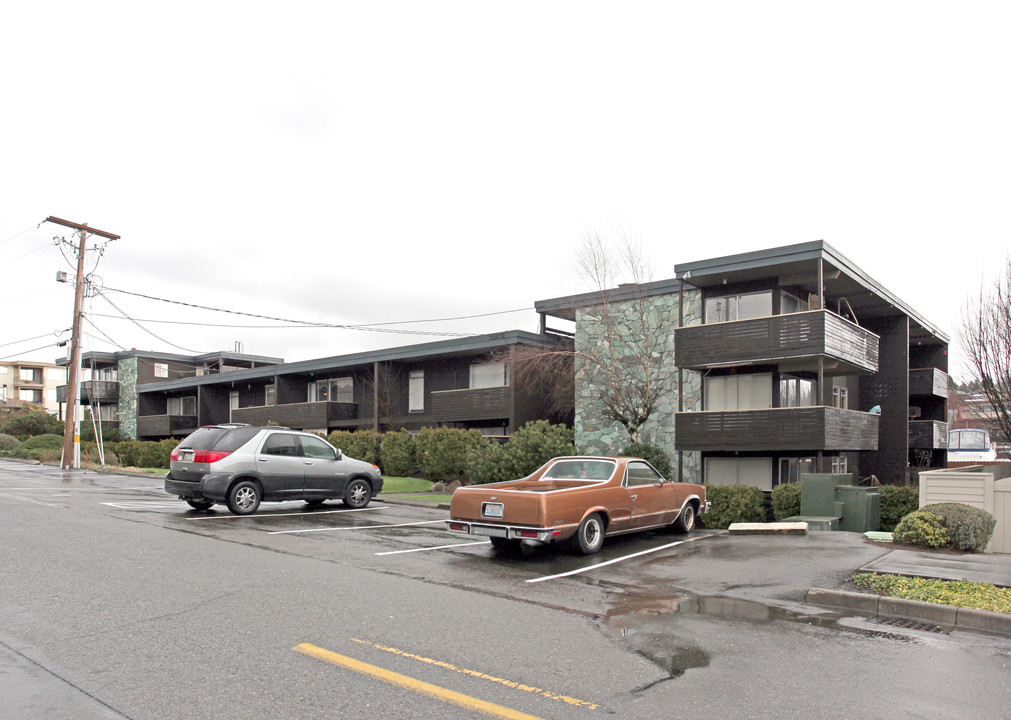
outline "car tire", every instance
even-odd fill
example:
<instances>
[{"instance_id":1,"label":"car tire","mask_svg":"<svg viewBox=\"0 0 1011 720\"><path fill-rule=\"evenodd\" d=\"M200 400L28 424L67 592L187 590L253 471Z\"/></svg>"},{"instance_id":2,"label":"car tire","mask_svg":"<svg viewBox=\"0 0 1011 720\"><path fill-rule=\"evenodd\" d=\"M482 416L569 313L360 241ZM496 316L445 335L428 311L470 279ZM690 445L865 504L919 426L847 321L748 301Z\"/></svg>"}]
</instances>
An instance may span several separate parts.
<instances>
[{"instance_id":1,"label":"car tire","mask_svg":"<svg viewBox=\"0 0 1011 720\"><path fill-rule=\"evenodd\" d=\"M685 534L689 533L694 529L696 521L695 505L690 502L685 504L681 512L673 524L676 531Z\"/></svg>"},{"instance_id":2,"label":"car tire","mask_svg":"<svg viewBox=\"0 0 1011 720\"><path fill-rule=\"evenodd\" d=\"M371 487L368 482L359 478L350 481L345 488L342 500L343 504L353 509L358 509L366 507L369 503L371 498Z\"/></svg>"},{"instance_id":3,"label":"car tire","mask_svg":"<svg viewBox=\"0 0 1011 720\"><path fill-rule=\"evenodd\" d=\"M262 493L258 484L249 480L236 483L230 490L228 494L227 501L228 507L231 512L237 515L249 515L255 513L262 499Z\"/></svg>"},{"instance_id":4,"label":"car tire","mask_svg":"<svg viewBox=\"0 0 1011 720\"><path fill-rule=\"evenodd\" d=\"M213 507L215 503L209 500L199 500L189 499L185 501L195 510L202 511L206 511Z\"/></svg>"},{"instance_id":5,"label":"car tire","mask_svg":"<svg viewBox=\"0 0 1011 720\"><path fill-rule=\"evenodd\" d=\"M603 544L604 538L604 521L599 513L592 513L585 518L581 522L574 538L575 547L582 555L592 555L599 551Z\"/></svg>"},{"instance_id":6,"label":"car tire","mask_svg":"<svg viewBox=\"0 0 1011 720\"><path fill-rule=\"evenodd\" d=\"M496 552L509 553L514 553L520 550L521 541L517 539L504 538L500 537L491 537L490 539L492 547Z\"/></svg>"}]
</instances>

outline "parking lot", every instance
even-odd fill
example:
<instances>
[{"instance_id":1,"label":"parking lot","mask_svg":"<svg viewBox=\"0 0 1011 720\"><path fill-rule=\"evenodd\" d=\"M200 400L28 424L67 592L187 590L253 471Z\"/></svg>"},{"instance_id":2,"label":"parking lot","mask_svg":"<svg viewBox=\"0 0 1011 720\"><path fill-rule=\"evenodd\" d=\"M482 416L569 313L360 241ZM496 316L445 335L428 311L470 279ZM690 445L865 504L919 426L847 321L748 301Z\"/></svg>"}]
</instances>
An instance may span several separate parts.
<instances>
[{"instance_id":1,"label":"parking lot","mask_svg":"<svg viewBox=\"0 0 1011 720\"><path fill-rule=\"evenodd\" d=\"M802 538L732 538L721 532L699 531L687 537L664 531L610 538L600 553L586 558L554 546L526 546L520 555L498 555L485 540L447 532L444 509L398 504L378 496L366 509L351 511L335 501L310 509L301 502L266 504L253 516L237 517L220 508L200 513L163 493L158 479L61 471L0 461L0 537L5 581L0 642L9 656L2 666L66 705L65 693L101 714L69 713L77 717L505 717L666 716L673 705L737 718L804 712L830 715L844 701L854 714L875 718L882 693L899 692L913 713L928 718L976 702L978 717L1000 717L1011 647L1004 639L888 627L806 606L802 595L811 586L833 587L884 551L845 533L822 533ZM867 666L915 666L926 670L903 678L865 673ZM855 699L847 677L862 676L861 695ZM982 688L995 700L978 703Z\"/></svg>"}]
</instances>

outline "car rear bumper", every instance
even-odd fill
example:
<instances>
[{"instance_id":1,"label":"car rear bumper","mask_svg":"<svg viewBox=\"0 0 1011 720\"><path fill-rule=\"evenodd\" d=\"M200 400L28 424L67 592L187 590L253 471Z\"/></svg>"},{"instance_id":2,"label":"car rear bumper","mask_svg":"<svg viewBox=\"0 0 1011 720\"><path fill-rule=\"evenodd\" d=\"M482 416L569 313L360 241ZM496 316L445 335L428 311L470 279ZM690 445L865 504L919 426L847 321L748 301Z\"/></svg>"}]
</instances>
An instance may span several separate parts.
<instances>
[{"instance_id":1,"label":"car rear bumper","mask_svg":"<svg viewBox=\"0 0 1011 720\"><path fill-rule=\"evenodd\" d=\"M165 485L165 492L183 499L208 499L222 502L226 500L226 495L229 483L230 475L226 473L208 473L198 480L185 480L174 478L171 472L166 476Z\"/></svg>"},{"instance_id":2,"label":"car rear bumper","mask_svg":"<svg viewBox=\"0 0 1011 720\"><path fill-rule=\"evenodd\" d=\"M557 528L545 528L494 524L455 520L445 520L448 530L469 534L519 540L523 539L547 542L563 537L564 530Z\"/></svg>"}]
</instances>

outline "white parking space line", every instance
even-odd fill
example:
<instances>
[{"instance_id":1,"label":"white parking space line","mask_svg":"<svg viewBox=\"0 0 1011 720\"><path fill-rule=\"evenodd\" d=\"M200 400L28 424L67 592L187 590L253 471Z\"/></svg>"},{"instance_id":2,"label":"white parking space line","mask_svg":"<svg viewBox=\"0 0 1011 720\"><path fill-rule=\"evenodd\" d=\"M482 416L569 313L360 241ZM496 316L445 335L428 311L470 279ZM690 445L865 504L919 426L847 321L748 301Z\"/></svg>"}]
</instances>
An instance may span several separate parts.
<instances>
[{"instance_id":1,"label":"white parking space line","mask_svg":"<svg viewBox=\"0 0 1011 720\"><path fill-rule=\"evenodd\" d=\"M8 495L0 492L0 498L4 498L34 504L55 508L61 508L64 506L44 502L26 497L15 495Z\"/></svg>"},{"instance_id":2,"label":"white parking space line","mask_svg":"<svg viewBox=\"0 0 1011 720\"><path fill-rule=\"evenodd\" d=\"M537 583L579 574L634 558L668 549L688 542L692 542L700 538L687 539L667 544L648 550L642 551L578 569L559 574L529 579L524 582L529 583Z\"/></svg>"},{"instance_id":3,"label":"white parking space line","mask_svg":"<svg viewBox=\"0 0 1011 720\"><path fill-rule=\"evenodd\" d=\"M177 502L151 501L136 501L128 502L104 502L100 504L118 509L131 510L141 510L165 508L179 508L180 504Z\"/></svg>"},{"instance_id":4,"label":"white parking space line","mask_svg":"<svg viewBox=\"0 0 1011 720\"><path fill-rule=\"evenodd\" d=\"M255 517L259 519L267 518L297 516L311 516L340 513L362 512L364 511L389 509L392 506L371 506L366 508L334 510L324 511L307 511L291 513L264 513L257 515L228 515L196 517L190 517L185 519L197 521L202 520L232 520L250 518Z\"/></svg>"},{"instance_id":5,"label":"white parking space line","mask_svg":"<svg viewBox=\"0 0 1011 720\"><path fill-rule=\"evenodd\" d=\"M490 545L490 541L480 541L476 542L463 543L430 547L417 548L404 550L381 552L374 553L375 555L380 556L403 554L439 550L459 547L463 547L481 545Z\"/></svg>"},{"instance_id":6,"label":"white parking space line","mask_svg":"<svg viewBox=\"0 0 1011 720\"><path fill-rule=\"evenodd\" d=\"M331 531L352 530L362 530L391 528L406 527L444 523L444 520L435 520L412 523L382 525L374 525L346 527L319 528L300 530L278 531L271 531L267 534L292 534Z\"/></svg>"}]
</instances>

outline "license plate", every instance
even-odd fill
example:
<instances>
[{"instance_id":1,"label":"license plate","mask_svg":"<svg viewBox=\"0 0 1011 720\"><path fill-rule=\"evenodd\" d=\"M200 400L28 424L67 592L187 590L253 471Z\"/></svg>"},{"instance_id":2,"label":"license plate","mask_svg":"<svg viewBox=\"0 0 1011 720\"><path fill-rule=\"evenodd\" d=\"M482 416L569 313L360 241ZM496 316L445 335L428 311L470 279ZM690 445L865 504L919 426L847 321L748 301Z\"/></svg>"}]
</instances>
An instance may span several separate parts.
<instances>
[{"instance_id":1,"label":"license plate","mask_svg":"<svg viewBox=\"0 0 1011 720\"><path fill-rule=\"evenodd\" d=\"M194 454L194 450L180 450L178 454L178 459L181 461L192 461Z\"/></svg>"},{"instance_id":2,"label":"license plate","mask_svg":"<svg viewBox=\"0 0 1011 720\"><path fill-rule=\"evenodd\" d=\"M501 503L482 503L482 517L502 519L504 516L504 505Z\"/></svg>"}]
</instances>

